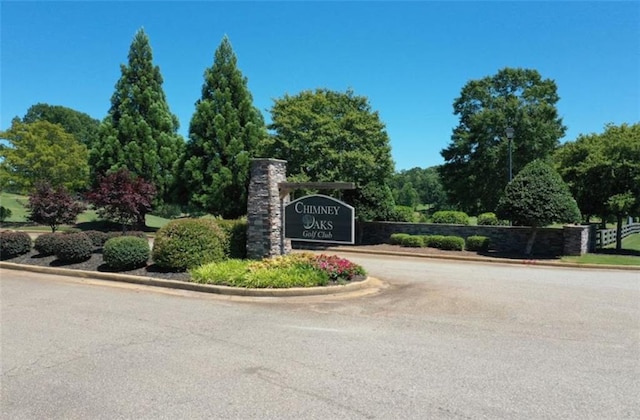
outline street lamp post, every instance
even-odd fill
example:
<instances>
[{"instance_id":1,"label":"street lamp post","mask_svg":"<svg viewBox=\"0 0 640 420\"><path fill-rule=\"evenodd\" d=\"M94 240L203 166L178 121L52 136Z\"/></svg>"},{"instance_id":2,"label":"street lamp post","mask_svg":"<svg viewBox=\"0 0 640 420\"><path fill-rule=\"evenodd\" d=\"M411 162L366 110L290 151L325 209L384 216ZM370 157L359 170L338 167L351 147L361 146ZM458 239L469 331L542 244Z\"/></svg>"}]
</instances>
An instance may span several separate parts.
<instances>
[{"instance_id":1,"label":"street lamp post","mask_svg":"<svg viewBox=\"0 0 640 420\"><path fill-rule=\"evenodd\" d=\"M508 168L509 182L511 182L512 178L512 142L514 135L514 129L511 127L507 127L506 130L506 134L508 141Z\"/></svg>"}]
</instances>

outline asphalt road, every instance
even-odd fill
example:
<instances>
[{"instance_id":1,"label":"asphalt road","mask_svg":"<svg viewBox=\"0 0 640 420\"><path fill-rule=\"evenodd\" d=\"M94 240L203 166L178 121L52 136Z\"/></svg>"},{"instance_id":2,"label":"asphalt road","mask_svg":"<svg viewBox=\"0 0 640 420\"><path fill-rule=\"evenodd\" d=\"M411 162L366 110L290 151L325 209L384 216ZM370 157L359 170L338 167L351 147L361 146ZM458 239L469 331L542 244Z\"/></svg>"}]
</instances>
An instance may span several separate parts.
<instances>
[{"instance_id":1,"label":"asphalt road","mask_svg":"<svg viewBox=\"0 0 640 420\"><path fill-rule=\"evenodd\" d=\"M299 298L238 298L0 270L1 338L1 419L194 419L198 418L269 419L441 419L605 419L640 418L640 272L517 266L344 254L387 284L379 293L355 296Z\"/></svg>"}]
</instances>

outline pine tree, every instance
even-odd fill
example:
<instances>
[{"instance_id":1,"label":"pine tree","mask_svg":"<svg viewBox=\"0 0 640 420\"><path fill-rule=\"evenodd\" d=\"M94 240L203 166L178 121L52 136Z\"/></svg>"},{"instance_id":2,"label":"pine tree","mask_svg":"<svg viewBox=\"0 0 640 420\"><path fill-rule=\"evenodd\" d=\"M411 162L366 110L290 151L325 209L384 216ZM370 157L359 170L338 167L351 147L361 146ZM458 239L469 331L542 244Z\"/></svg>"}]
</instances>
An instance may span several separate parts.
<instances>
[{"instance_id":1,"label":"pine tree","mask_svg":"<svg viewBox=\"0 0 640 420\"><path fill-rule=\"evenodd\" d=\"M228 218L235 218L246 214L250 164L250 159L254 156L257 145L267 135L263 118L259 110L253 106L253 98L247 86L247 80L237 67L237 57L233 51L229 39L225 36L215 53L213 66L205 70L201 98L197 101L195 110L190 123L188 140L185 153L180 165L181 186L191 205L206 212Z\"/></svg>"},{"instance_id":2,"label":"pine tree","mask_svg":"<svg viewBox=\"0 0 640 420\"><path fill-rule=\"evenodd\" d=\"M92 180L95 185L100 177L124 167L136 176L141 177L155 186L158 192L158 202L168 202L171 189L175 182L175 164L178 160L183 146L183 140L177 132L179 126L177 117L170 112L162 86L163 81L159 67L153 65L151 48L148 37L142 28L136 34L130 47L128 58L128 65L121 65L121 76L116 85L108 114L100 126L98 142L91 151L90 162L93 171Z\"/></svg>"}]
</instances>

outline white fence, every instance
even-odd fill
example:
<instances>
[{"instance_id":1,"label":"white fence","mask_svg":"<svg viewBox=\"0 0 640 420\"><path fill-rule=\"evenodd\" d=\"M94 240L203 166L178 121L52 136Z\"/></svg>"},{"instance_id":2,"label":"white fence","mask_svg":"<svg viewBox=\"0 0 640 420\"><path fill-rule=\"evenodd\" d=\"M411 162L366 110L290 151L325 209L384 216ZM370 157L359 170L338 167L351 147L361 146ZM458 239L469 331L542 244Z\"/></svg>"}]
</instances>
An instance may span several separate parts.
<instances>
[{"instance_id":1,"label":"white fence","mask_svg":"<svg viewBox=\"0 0 640 420\"><path fill-rule=\"evenodd\" d=\"M617 229L607 229L597 230L596 239L596 248L602 248L608 245L616 242L617 234ZM636 233L640 233L640 223L631 223L633 224L624 225L622 229L622 239L632 234Z\"/></svg>"}]
</instances>

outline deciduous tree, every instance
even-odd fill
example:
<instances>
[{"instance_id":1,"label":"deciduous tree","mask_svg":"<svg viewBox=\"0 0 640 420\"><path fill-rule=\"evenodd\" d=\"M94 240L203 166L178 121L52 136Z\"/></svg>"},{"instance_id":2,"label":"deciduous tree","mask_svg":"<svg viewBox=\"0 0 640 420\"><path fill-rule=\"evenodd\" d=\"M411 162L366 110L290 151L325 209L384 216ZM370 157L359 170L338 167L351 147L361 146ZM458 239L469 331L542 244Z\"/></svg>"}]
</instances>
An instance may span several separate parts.
<instances>
[{"instance_id":1,"label":"deciduous tree","mask_svg":"<svg viewBox=\"0 0 640 420\"><path fill-rule=\"evenodd\" d=\"M237 58L227 37L224 37L220 45L215 52L213 65L205 70L201 97L196 103L196 108L191 120L189 130L189 138L179 171L181 177L182 195L194 206L207 212L227 218L236 218L246 213L249 180L250 160L255 154L257 145L266 135L266 130L261 112L253 106L253 98L247 86L247 79L237 67Z\"/></svg>"},{"instance_id":2,"label":"deciduous tree","mask_svg":"<svg viewBox=\"0 0 640 420\"><path fill-rule=\"evenodd\" d=\"M93 173L92 179L95 186L101 176L121 168L125 168L154 185L158 190L157 201L164 202L169 200L171 190L176 180L175 166L183 148L183 139L177 133L179 125L176 116L171 113L162 87L163 81L159 67L153 64L152 50L147 36L142 28L136 34L130 47L127 65L121 65L121 76L116 85L108 114L101 124L97 143L91 151L90 161Z\"/></svg>"},{"instance_id":3,"label":"deciduous tree","mask_svg":"<svg viewBox=\"0 0 640 420\"><path fill-rule=\"evenodd\" d=\"M527 163L539 158L544 160L553 152L566 130L555 106L559 99L555 82L550 79L543 79L537 70L505 68L493 76L469 81L462 89L460 97L456 98L453 105L455 115L459 116L459 124L454 129L449 146L441 151L445 164L440 167L442 181L452 203L468 213L475 214L494 210L508 181L508 143L505 133L507 127L513 127L512 157L513 173L519 172Z\"/></svg>"},{"instance_id":4,"label":"deciduous tree","mask_svg":"<svg viewBox=\"0 0 640 420\"><path fill-rule=\"evenodd\" d=\"M363 220L365 215L376 220L384 220L393 209L385 207L394 205L388 184L394 169L388 135L378 113L372 110L367 98L355 95L350 89L345 93L322 89L304 91L294 96L287 95L275 101L271 110L272 124L268 127L275 133L263 143L261 149L261 155L287 160L288 179L298 181L355 182L358 189L352 191L345 191L342 197L352 205L357 202L356 215ZM389 191L390 200L372 201L373 195L369 193L376 188L383 193Z\"/></svg>"},{"instance_id":5,"label":"deciduous tree","mask_svg":"<svg viewBox=\"0 0 640 420\"><path fill-rule=\"evenodd\" d=\"M136 222L140 228L144 227L145 215L151 211L156 193L155 187L141 177L137 177L124 168L100 178L98 186L87 194L87 199L98 211L99 216L105 219L114 221L121 224L124 232L127 225Z\"/></svg>"},{"instance_id":6,"label":"deciduous tree","mask_svg":"<svg viewBox=\"0 0 640 420\"><path fill-rule=\"evenodd\" d=\"M55 187L62 186L72 191L80 190L87 185L89 172L87 148L76 139L73 135L66 132L60 125L51 123L47 121L38 121L31 124L25 124L15 117L9 130L0 133L0 139L6 140L7 144L0 147L0 188L26 193L33 189L38 181L46 181Z\"/></svg>"},{"instance_id":7,"label":"deciduous tree","mask_svg":"<svg viewBox=\"0 0 640 420\"><path fill-rule=\"evenodd\" d=\"M51 105L44 103L39 103L30 107L22 119L22 122L29 124L38 121L47 121L54 124L60 124L66 132L75 136L77 140L86 146L89 151L91 149L97 138L100 121L91 117L87 114L67 107L56 105Z\"/></svg>"},{"instance_id":8,"label":"deciduous tree","mask_svg":"<svg viewBox=\"0 0 640 420\"><path fill-rule=\"evenodd\" d=\"M27 219L35 223L49 226L54 233L57 229L60 224L74 224L79 214L83 212L86 208L85 204L76 201L64 186L58 186L54 188L49 182L43 181L36 184L33 191L29 195L28 202L26 206L29 213Z\"/></svg>"}]
</instances>

